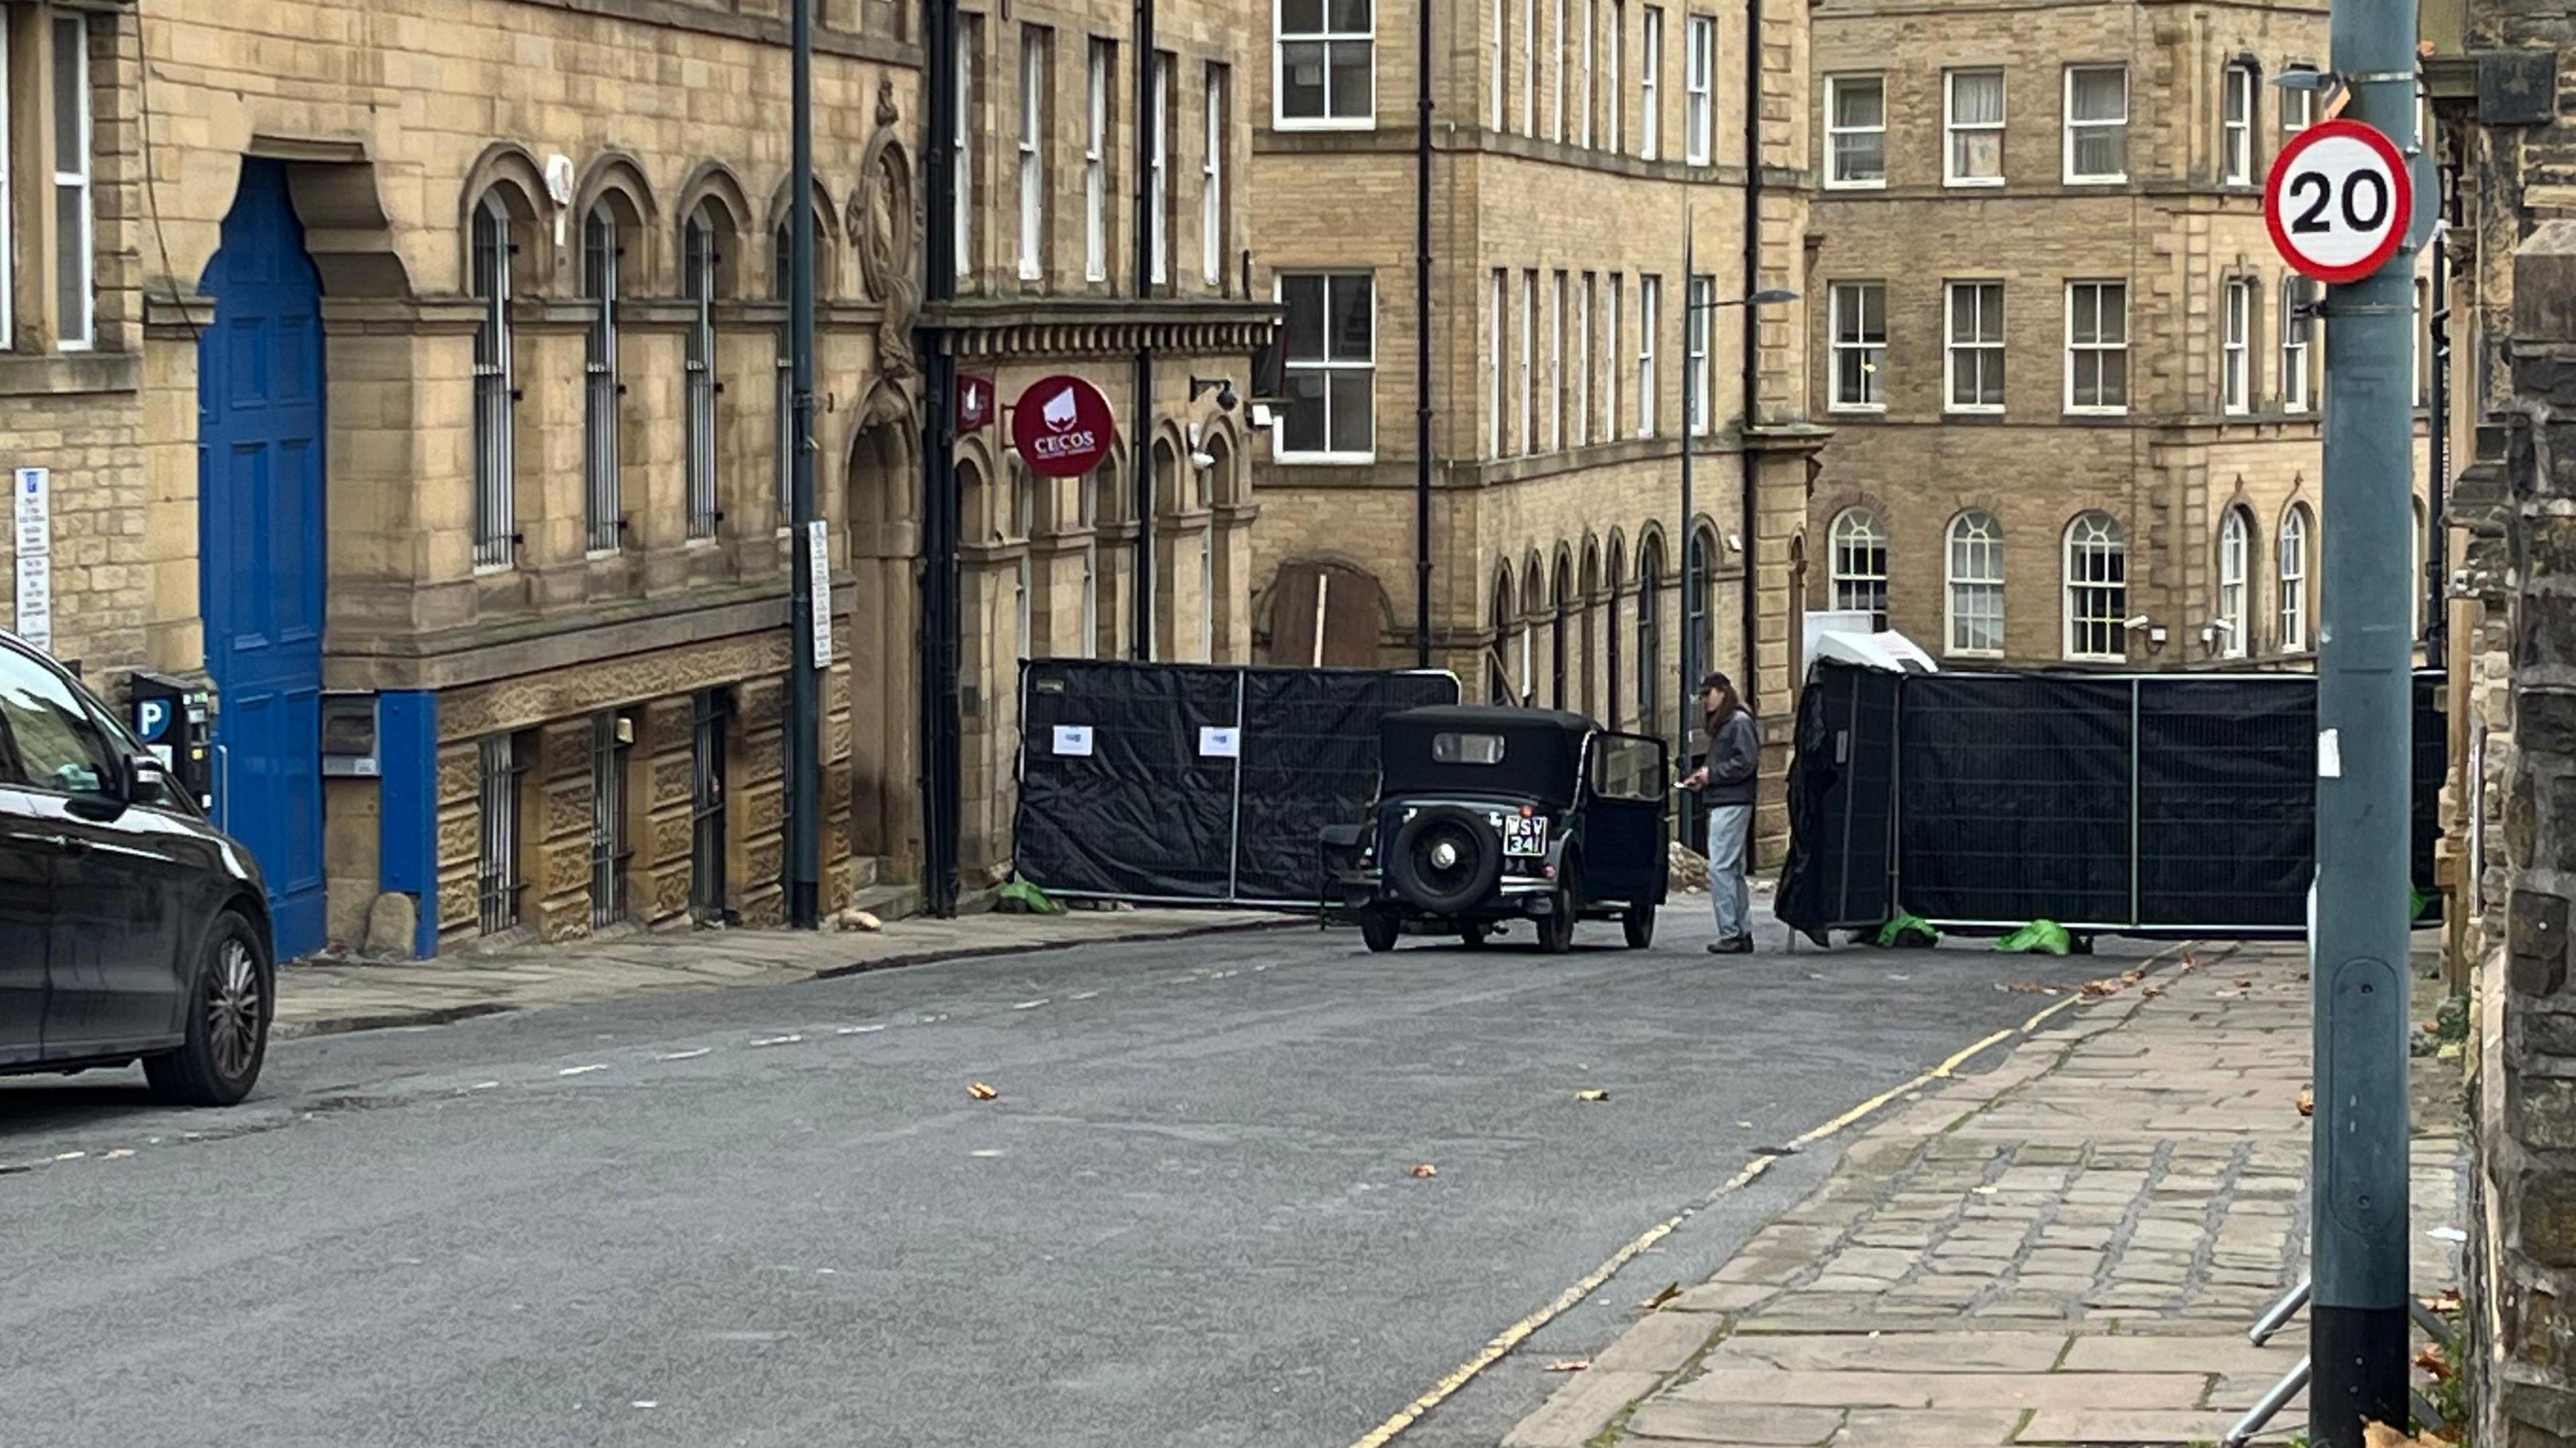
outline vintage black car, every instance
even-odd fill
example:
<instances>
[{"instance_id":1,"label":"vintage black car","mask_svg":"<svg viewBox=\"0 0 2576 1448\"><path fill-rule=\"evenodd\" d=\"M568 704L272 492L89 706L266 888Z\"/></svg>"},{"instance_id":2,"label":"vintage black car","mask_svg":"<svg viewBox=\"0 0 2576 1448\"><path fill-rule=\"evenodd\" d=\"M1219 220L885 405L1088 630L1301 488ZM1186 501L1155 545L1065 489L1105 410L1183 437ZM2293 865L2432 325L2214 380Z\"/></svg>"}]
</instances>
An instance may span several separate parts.
<instances>
[{"instance_id":1,"label":"vintage black car","mask_svg":"<svg viewBox=\"0 0 2576 1448\"><path fill-rule=\"evenodd\" d=\"M1444 706L1405 710L1381 722L1379 795L1367 821L1324 831L1326 918L1358 922L1371 951L1389 951L1402 933L1450 933L1478 946L1504 921L1530 919L1547 951L1568 951L1576 919L1619 919L1630 948L1648 946L1667 887L1666 800L1670 784L1663 741L1611 732L1579 713L1509 706Z\"/></svg>"}]
</instances>

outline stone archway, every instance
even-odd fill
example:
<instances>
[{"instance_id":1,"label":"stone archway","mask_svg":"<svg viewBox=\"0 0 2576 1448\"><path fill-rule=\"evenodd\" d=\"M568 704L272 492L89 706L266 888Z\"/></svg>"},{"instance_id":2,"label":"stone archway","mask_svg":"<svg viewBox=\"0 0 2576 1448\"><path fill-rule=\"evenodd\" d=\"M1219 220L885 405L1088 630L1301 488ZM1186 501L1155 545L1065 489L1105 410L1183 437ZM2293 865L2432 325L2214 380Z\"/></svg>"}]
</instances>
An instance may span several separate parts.
<instances>
[{"instance_id":1,"label":"stone archway","mask_svg":"<svg viewBox=\"0 0 2576 1448\"><path fill-rule=\"evenodd\" d=\"M858 431L851 448L847 481L850 566L854 581L850 675L852 803L850 849L860 864L863 885L871 864L881 882L914 882L921 879L923 822L920 695L924 654L919 645L921 539L917 507L919 466L912 428L890 418Z\"/></svg>"}]
</instances>

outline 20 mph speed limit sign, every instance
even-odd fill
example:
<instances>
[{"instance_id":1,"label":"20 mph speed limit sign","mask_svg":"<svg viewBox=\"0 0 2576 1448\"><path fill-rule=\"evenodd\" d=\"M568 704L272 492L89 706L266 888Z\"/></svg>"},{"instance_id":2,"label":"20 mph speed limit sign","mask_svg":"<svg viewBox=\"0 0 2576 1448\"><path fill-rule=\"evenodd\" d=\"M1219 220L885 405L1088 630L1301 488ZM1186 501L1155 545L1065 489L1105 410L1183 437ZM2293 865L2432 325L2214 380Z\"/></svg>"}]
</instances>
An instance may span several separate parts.
<instances>
[{"instance_id":1,"label":"20 mph speed limit sign","mask_svg":"<svg viewBox=\"0 0 2576 1448\"><path fill-rule=\"evenodd\" d=\"M2277 250L2295 271L2328 283L2352 283L2377 271L2399 248L2409 229L2412 201L2409 167L2393 142L2378 129L2351 119L2334 119L2307 128L2282 147L2269 170L2264 206L2266 220Z\"/></svg>"}]
</instances>

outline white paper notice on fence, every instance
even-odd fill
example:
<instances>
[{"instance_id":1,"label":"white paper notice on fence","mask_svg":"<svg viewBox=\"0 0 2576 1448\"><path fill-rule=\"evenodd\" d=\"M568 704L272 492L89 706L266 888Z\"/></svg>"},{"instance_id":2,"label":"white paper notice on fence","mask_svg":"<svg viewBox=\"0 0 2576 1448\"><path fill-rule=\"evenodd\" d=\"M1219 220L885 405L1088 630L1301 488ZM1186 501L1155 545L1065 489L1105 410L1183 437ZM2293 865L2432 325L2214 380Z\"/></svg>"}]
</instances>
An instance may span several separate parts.
<instances>
[{"instance_id":1,"label":"white paper notice on fence","mask_svg":"<svg viewBox=\"0 0 2576 1448\"><path fill-rule=\"evenodd\" d=\"M2341 759L2339 729L2328 728L2320 731L2318 739L2317 766L2319 777L2332 779L2343 777L2343 765Z\"/></svg>"},{"instance_id":2,"label":"white paper notice on fence","mask_svg":"<svg viewBox=\"0 0 2576 1448\"><path fill-rule=\"evenodd\" d=\"M1058 756L1089 757L1093 755L1093 731L1091 725L1059 725L1053 727L1053 753Z\"/></svg>"},{"instance_id":3,"label":"white paper notice on fence","mask_svg":"<svg viewBox=\"0 0 2576 1448\"><path fill-rule=\"evenodd\" d=\"M1199 732L1199 753L1202 757L1235 758L1240 757L1240 733L1237 727L1202 726Z\"/></svg>"}]
</instances>

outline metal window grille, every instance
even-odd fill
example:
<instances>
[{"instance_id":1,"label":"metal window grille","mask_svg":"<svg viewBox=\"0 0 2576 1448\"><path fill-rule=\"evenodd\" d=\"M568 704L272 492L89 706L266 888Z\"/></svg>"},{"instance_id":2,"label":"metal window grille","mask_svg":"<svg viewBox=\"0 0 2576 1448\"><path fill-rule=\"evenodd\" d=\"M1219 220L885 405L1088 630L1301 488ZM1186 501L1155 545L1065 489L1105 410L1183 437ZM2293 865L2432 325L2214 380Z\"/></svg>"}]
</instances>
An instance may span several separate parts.
<instances>
[{"instance_id":1,"label":"metal window grille","mask_svg":"<svg viewBox=\"0 0 2576 1448\"><path fill-rule=\"evenodd\" d=\"M593 805L590 836L590 880L591 920L594 930L623 921L627 913L625 803L626 745L621 738L621 719L614 711L595 716L592 758Z\"/></svg>"},{"instance_id":2,"label":"metal window grille","mask_svg":"<svg viewBox=\"0 0 2576 1448\"><path fill-rule=\"evenodd\" d=\"M622 544L620 429L620 383L618 379L618 274L621 251L616 221L604 203L594 207L584 223L584 294L597 307L586 338L585 368L587 549L596 553L616 552Z\"/></svg>"},{"instance_id":3,"label":"metal window grille","mask_svg":"<svg viewBox=\"0 0 2576 1448\"><path fill-rule=\"evenodd\" d=\"M480 828L477 867L477 887L480 931L488 936L514 928L519 922L518 836L519 832L518 767L514 737L507 735L487 737L480 743Z\"/></svg>"},{"instance_id":4,"label":"metal window grille","mask_svg":"<svg viewBox=\"0 0 2576 1448\"><path fill-rule=\"evenodd\" d=\"M715 924L727 917L725 756L731 700L727 690L710 690L694 696L691 907L694 919Z\"/></svg>"},{"instance_id":5,"label":"metal window grille","mask_svg":"<svg viewBox=\"0 0 2576 1448\"><path fill-rule=\"evenodd\" d=\"M481 567L506 567L513 562L515 546L515 470L513 348L509 310L513 245L507 215L497 197L487 196L476 209L472 235L474 293L483 303L483 315L476 332L474 361L476 486L474 520L474 563Z\"/></svg>"},{"instance_id":6,"label":"metal window grille","mask_svg":"<svg viewBox=\"0 0 2576 1448\"><path fill-rule=\"evenodd\" d=\"M717 494L716 400L718 391L715 373L716 340L712 304L716 287L718 252L714 229L701 210L684 229L684 292L693 307L688 329L684 363L686 401L685 426L687 536L693 539L714 538L720 518Z\"/></svg>"}]
</instances>

